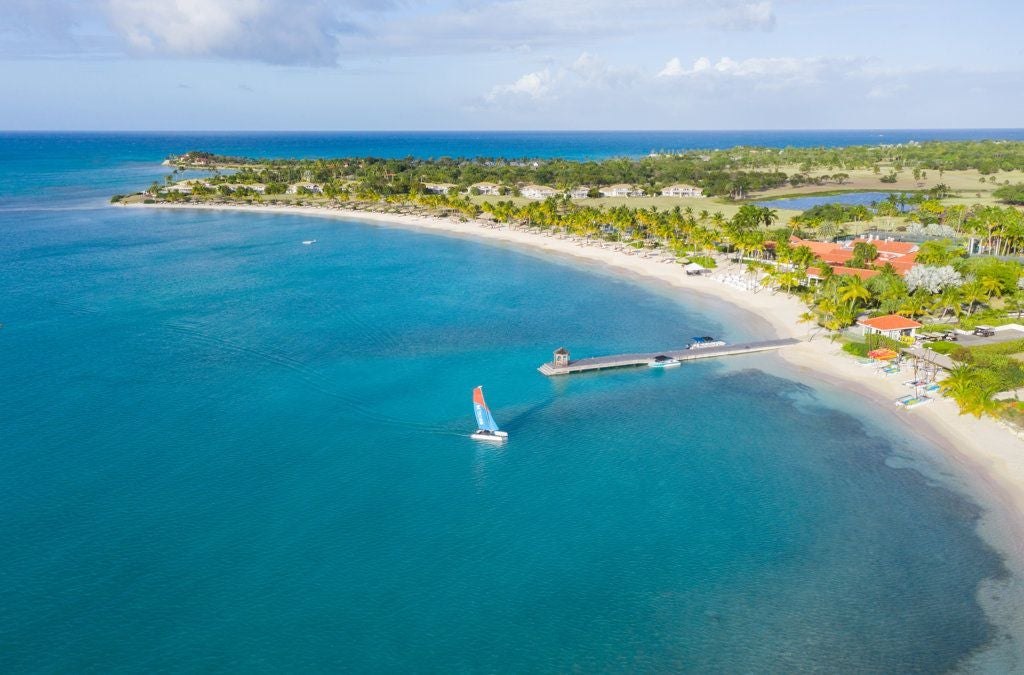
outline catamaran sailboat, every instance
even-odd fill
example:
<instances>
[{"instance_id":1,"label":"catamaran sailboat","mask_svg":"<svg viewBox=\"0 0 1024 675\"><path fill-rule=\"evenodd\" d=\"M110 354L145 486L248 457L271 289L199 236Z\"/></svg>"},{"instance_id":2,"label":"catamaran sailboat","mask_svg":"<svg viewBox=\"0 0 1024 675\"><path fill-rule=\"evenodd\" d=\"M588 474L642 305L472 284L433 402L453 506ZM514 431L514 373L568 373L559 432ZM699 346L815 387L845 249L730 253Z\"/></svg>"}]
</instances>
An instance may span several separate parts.
<instances>
[{"instance_id":1,"label":"catamaran sailboat","mask_svg":"<svg viewBox=\"0 0 1024 675\"><path fill-rule=\"evenodd\" d=\"M473 407L478 427L477 433L471 434L471 438L478 440L495 441L502 441L508 438L507 432L500 431L485 401L481 386L477 386L473 391Z\"/></svg>"}]
</instances>

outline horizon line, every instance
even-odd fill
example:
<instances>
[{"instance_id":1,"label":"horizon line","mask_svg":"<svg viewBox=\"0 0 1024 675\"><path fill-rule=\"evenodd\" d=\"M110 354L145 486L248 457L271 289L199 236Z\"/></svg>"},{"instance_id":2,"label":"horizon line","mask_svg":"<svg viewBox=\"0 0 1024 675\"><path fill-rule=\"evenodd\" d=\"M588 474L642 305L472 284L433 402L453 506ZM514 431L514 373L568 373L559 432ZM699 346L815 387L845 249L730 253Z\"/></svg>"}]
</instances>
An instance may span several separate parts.
<instances>
[{"instance_id":1,"label":"horizon line","mask_svg":"<svg viewBox=\"0 0 1024 675\"><path fill-rule=\"evenodd\" d=\"M142 134L163 133L195 134L218 133L341 134L404 133L428 134L463 133L738 133L837 132L914 132L987 131L1024 131L1024 127L892 127L834 128L809 127L805 128L756 128L682 129L455 129L173 129L0 129L0 133L8 134L19 133L132 133Z\"/></svg>"}]
</instances>

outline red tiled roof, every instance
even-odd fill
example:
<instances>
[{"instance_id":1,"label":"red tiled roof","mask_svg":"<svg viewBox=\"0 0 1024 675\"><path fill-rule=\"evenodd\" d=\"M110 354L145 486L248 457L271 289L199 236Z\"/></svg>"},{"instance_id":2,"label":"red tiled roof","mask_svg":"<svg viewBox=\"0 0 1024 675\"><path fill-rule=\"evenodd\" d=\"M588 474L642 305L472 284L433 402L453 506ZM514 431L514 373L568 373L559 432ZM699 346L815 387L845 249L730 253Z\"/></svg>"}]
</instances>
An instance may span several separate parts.
<instances>
[{"instance_id":1,"label":"red tiled roof","mask_svg":"<svg viewBox=\"0 0 1024 675\"><path fill-rule=\"evenodd\" d=\"M865 325L877 330L886 331L911 329L923 327L921 323L915 321L899 315L888 315L859 321L858 325Z\"/></svg>"},{"instance_id":2,"label":"red tiled roof","mask_svg":"<svg viewBox=\"0 0 1024 675\"><path fill-rule=\"evenodd\" d=\"M902 259L887 261L894 268L896 272L902 276L906 274L916 263L914 260L905 260Z\"/></svg>"},{"instance_id":3,"label":"red tiled roof","mask_svg":"<svg viewBox=\"0 0 1024 675\"><path fill-rule=\"evenodd\" d=\"M889 262L902 277L915 264L917 244L902 242L890 242L877 240L870 242L864 239L857 239L853 243L862 242L874 244L879 252L879 258L872 264L876 268L880 268ZM845 246L832 243L804 240L792 235L790 241L793 246L807 246L816 257L834 266L841 266L853 258L852 244ZM841 274L837 268L836 273ZM865 277L858 273L861 278Z\"/></svg>"},{"instance_id":4,"label":"red tiled roof","mask_svg":"<svg viewBox=\"0 0 1024 675\"><path fill-rule=\"evenodd\" d=\"M862 269L839 266L834 266L832 268L834 275L849 275L856 276L864 280L866 280L878 275L880 273L878 270ZM820 277L821 270L816 267L808 267L807 272L808 276Z\"/></svg>"},{"instance_id":5,"label":"red tiled roof","mask_svg":"<svg viewBox=\"0 0 1024 675\"><path fill-rule=\"evenodd\" d=\"M858 238L853 241L854 244L860 242L865 243L869 243L875 246L879 253L887 253L899 255L906 255L912 253L918 248L917 244L909 242L902 242L878 240L869 241L862 238Z\"/></svg>"}]
</instances>

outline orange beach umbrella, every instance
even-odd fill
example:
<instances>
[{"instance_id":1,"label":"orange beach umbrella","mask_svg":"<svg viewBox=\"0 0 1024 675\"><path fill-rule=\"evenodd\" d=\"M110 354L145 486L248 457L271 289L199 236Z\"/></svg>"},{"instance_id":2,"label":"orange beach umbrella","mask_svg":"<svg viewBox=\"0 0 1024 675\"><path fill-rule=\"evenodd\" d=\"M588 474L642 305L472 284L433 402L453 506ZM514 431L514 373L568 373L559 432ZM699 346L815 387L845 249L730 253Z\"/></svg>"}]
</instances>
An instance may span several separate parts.
<instances>
[{"instance_id":1,"label":"orange beach umbrella","mask_svg":"<svg viewBox=\"0 0 1024 675\"><path fill-rule=\"evenodd\" d=\"M868 357L879 360L890 360L898 357L898 353L891 349L881 348L868 352Z\"/></svg>"}]
</instances>

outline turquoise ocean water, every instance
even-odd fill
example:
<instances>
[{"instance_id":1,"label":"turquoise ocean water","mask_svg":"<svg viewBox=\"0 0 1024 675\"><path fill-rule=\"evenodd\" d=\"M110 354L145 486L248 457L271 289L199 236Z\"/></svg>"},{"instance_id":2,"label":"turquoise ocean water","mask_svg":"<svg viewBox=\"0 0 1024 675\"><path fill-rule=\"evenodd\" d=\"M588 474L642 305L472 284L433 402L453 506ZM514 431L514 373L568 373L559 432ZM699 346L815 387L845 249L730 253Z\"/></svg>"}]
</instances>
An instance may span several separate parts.
<instances>
[{"instance_id":1,"label":"turquoise ocean water","mask_svg":"<svg viewBox=\"0 0 1024 675\"><path fill-rule=\"evenodd\" d=\"M974 533L979 508L896 459L915 456L915 442L832 391L767 374L758 358L654 372L640 370L549 380L533 370L560 344L582 354L666 347L706 333L736 340L762 331L740 315L587 267L509 248L397 229L308 217L113 208L104 201L162 175L159 159L203 140L179 136L0 136L0 529L0 668L3 672L298 671L550 672L554 671L829 672L942 672L989 644L998 634L975 599L979 583L1005 574L1000 558ZM470 389L483 383L494 413L513 438L502 448L473 443ZM232 142L285 155L293 137L260 136Z\"/></svg>"}]
</instances>

